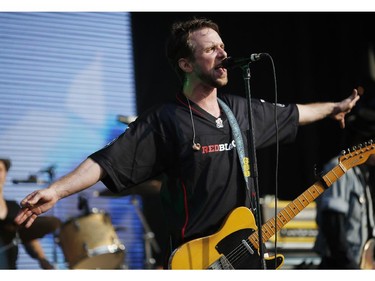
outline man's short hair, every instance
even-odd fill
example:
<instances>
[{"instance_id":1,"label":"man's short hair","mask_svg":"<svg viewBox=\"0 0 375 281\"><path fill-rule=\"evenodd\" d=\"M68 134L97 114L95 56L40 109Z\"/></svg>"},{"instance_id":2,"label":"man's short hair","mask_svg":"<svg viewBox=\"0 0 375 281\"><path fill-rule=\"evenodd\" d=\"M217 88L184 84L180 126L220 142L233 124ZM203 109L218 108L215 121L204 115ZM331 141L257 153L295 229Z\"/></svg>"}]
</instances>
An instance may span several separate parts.
<instances>
[{"instance_id":1,"label":"man's short hair","mask_svg":"<svg viewBox=\"0 0 375 281\"><path fill-rule=\"evenodd\" d=\"M220 34L218 25L210 19L193 17L191 20L181 21L177 21L171 26L170 35L166 43L166 54L169 62L173 69L174 69L183 83L185 74L179 67L178 62L180 58L192 58L193 54L193 50L189 43L189 38L192 32L205 28L210 28L214 30L219 34Z\"/></svg>"}]
</instances>

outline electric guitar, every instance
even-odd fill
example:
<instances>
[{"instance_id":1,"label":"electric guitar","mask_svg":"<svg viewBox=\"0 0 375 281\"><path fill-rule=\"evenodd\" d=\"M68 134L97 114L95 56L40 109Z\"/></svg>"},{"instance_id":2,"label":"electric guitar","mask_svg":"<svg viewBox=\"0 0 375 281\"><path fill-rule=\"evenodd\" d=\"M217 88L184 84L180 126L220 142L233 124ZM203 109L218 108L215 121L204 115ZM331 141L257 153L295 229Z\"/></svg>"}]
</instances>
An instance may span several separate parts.
<instances>
[{"instance_id":1,"label":"electric guitar","mask_svg":"<svg viewBox=\"0 0 375 281\"><path fill-rule=\"evenodd\" d=\"M361 259L360 268L363 269L375 269L375 259L374 261L375 255L375 238L370 238L365 244L361 255Z\"/></svg>"},{"instance_id":2,"label":"electric guitar","mask_svg":"<svg viewBox=\"0 0 375 281\"><path fill-rule=\"evenodd\" d=\"M208 236L192 240L182 245L173 251L169 259L169 269L259 269L263 268L259 254L259 238L255 219L250 209L243 207L238 207L229 214L218 232ZM364 163L371 154L375 154L375 146L372 140L347 151L343 151L338 160L339 163L331 170L290 203L273 218L269 219L262 227L262 242L265 243L277 232L335 182L351 168ZM279 254L276 256L269 257L265 255L265 267L269 269L277 269L281 267L284 261L283 255Z\"/></svg>"}]
</instances>

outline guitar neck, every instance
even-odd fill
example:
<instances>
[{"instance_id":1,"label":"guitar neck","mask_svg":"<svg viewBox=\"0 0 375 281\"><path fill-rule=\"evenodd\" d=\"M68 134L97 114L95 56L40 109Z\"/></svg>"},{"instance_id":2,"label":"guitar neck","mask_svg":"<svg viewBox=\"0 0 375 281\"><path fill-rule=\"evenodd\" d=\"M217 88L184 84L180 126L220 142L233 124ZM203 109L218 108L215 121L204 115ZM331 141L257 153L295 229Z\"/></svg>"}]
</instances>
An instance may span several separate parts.
<instances>
[{"instance_id":1,"label":"guitar neck","mask_svg":"<svg viewBox=\"0 0 375 281\"><path fill-rule=\"evenodd\" d=\"M262 226L262 237L263 243L267 241L277 232L285 225L296 216L305 208L312 202L321 194L325 191L326 187L329 187L342 176L346 172L346 168L342 165L339 164L326 174L322 178L325 184L321 181L316 182L294 200L288 204L285 208L278 213L277 216L270 219ZM249 240L254 246L257 250L259 247L259 241L258 232L256 231L251 235L249 236Z\"/></svg>"}]
</instances>

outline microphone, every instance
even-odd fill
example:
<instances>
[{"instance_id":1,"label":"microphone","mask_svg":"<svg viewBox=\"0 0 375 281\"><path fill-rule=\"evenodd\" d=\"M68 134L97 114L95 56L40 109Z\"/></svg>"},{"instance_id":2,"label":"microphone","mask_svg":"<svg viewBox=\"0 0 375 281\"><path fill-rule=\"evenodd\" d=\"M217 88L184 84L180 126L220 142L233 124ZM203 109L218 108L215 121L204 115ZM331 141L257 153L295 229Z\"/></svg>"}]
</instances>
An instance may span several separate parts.
<instances>
[{"instance_id":1,"label":"microphone","mask_svg":"<svg viewBox=\"0 0 375 281\"><path fill-rule=\"evenodd\" d=\"M33 183L42 184L47 183L47 182L39 180L38 179L36 175L31 175L26 179L14 179L12 180L13 184L26 183Z\"/></svg>"},{"instance_id":2,"label":"microphone","mask_svg":"<svg viewBox=\"0 0 375 281\"><path fill-rule=\"evenodd\" d=\"M229 69L233 69L234 68L243 66L249 64L249 63L258 61L267 56L267 54L265 53L254 53L256 54L251 54L250 57L244 58L236 58L228 57L223 60L216 68L221 68L221 67Z\"/></svg>"},{"instance_id":3,"label":"microphone","mask_svg":"<svg viewBox=\"0 0 375 281\"><path fill-rule=\"evenodd\" d=\"M49 174L54 172L54 171L56 167L57 166L54 165L50 166L45 169L43 169L39 170L39 173L49 173Z\"/></svg>"}]
</instances>

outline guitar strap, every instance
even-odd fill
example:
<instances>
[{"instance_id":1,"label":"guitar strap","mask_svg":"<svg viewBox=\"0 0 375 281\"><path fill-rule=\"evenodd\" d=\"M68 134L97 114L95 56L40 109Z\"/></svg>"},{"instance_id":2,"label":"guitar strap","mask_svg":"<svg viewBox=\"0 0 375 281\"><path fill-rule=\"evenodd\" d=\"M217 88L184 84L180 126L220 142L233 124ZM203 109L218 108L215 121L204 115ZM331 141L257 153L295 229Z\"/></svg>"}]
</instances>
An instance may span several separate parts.
<instances>
[{"instance_id":1,"label":"guitar strap","mask_svg":"<svg viewBox=\"0 0 375 281\"><path fill-rule=\"evenodd\" d=\"M247 158L246 156L242 134L237 121L232 111L231 110L221 99L217 98L218 102L227 116L232 131L232 135L235 141L237 152L242 169L246 185L247 191L248 192L253 211L255 211L256 210L255 205L256 207L255 202L252 202L252 200L253 196L250 196L249 182L250 172L250 164L248 156Z\"/></svg>"}]
</instances>

